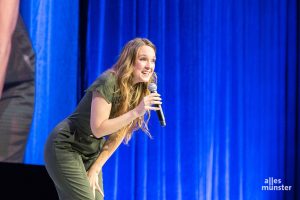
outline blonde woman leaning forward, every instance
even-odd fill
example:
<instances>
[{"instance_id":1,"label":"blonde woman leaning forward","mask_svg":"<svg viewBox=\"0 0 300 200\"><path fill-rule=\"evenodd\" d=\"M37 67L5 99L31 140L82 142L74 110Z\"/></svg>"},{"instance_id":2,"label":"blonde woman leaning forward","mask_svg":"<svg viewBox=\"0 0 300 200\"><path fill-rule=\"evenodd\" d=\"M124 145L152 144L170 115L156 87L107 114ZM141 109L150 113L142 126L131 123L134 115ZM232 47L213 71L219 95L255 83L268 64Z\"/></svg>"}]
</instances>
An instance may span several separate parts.
<instances>
[{"instance_id":1,"label":"blonde woman leaning forward","mask_svg":"<svg viewBox=\"0 0 300 200\"><path fill-rule=\"evenodd\" d=\"M153 104L160 105L161 101L160 95L156 93L150 93L147 88L149 83L156 81L156 75L154 72L156 56L156 47L147 39L137 38L128 42L123 49L119 58L112 68L103 73L99 77L87 90L84 96L73 113L55 127L48 139L45 148L45 162L47 171L54 182L60 199L84 200L99 199L103 199L102 168L105 163L121 143L124 140L126 144L130 139L134 130L141 129L150 136L147 126L148 121L144 119L144 115L152 110L159 109ZM107 141L103 138L108 135Z\"/></svg>"}]
</instances>

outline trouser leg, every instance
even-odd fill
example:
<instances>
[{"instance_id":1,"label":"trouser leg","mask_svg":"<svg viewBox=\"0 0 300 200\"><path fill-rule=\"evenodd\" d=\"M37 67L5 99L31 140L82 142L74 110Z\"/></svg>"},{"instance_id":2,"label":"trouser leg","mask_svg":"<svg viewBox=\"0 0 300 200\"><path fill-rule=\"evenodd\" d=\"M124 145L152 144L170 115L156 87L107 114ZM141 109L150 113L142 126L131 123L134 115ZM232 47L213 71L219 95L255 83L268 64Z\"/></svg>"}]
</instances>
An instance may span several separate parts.
<instances>
[{"instance_id":1,"label":"trouser leg","mask_svg":"<svg viewBox=\"0 0 300 200\"><path fill-rule=\"evenodd\" d=\"M46 143L45 154L45 158L46 168L50 176L54 182L60 199L63 200L95 200L93 193L88 180L86 171L80 155L76 152L74 152L64 149L60 149L53 146L52 142ZM102 195L96 190L96 199L101 200L103 199ZM99 177L100 184L102 187L102 178Z\"/></svg>"}]
</instances>

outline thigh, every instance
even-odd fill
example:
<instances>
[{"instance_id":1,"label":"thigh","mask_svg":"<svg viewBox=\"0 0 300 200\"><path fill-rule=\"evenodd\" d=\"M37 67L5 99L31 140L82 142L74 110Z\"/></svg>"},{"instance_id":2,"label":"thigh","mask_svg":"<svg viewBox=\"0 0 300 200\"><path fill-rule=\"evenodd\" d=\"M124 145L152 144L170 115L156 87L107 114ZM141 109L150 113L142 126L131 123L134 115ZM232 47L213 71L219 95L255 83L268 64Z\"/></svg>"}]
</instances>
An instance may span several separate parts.
<instances>
[{"instance_id":1,"label":"thigh","mask_svg":"<svg viewBox=\"0 0 300 200\"><path fill-rule=\"evenodd\" d=\"M98 180L99 185L104 195L103 180L103 176L102 169L99 173ZM94 159L84 162L84 165L86 170L90 168L92 164L97 158L94 158ZM100 192L96 191L96 198L94 199L99 200L103 200L104 197Z\"/></svg>"},{"instance_id":2,"label":"thigh","mask_svg":"<svg viewBox=\"0 0 300 200\"><path fill-rule=\"evenodd\" d=\"M69 199L76 200L93 200L95 199L93 195L91 187L90 187L85 168L80 155L76 152L73 152L66 149L62 149L56 148L50 144L52 147L46 147L47 153L45 154L45 158L46 168L50 176L54 182L56 188L60 199L65 200ZM98 200L103 199L101 195L97 194Z\"/></svg>"}]
</instances>

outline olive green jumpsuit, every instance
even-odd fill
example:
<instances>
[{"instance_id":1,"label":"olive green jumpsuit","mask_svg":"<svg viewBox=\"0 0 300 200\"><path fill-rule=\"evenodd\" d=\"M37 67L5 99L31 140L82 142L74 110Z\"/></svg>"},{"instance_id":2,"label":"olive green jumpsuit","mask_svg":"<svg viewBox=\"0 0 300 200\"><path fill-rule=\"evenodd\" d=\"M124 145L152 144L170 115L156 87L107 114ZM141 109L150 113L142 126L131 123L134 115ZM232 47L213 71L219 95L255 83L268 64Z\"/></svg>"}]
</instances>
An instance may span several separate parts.
<instances>
[{"instance_id":1,"label":"olive green jumpsuit","mask_svg":"<svg viewBox=\"0 0 300 200\"><path fill-rule=\"evenodd\" d=\"M46 143L44 152L45 164L47 171L54 183L60 199L67 200L81 200L104 199L100 192L96 191L96 198L94 198L87 176L87 171L97 158L104 143L105 139L103 138L96 139L92 133L90 126L90 117L92 97L93 91L97 91L108 103L112 103L112 108L110 116L115 112L116 107L119 98L117 94L116 81L115 75L110 70L102 74L87 90L84 96L73 113L68 117L56 126L48 138ZM99 174L99 184L103 192L102 171Z\"/></svg>"}]
</instances>

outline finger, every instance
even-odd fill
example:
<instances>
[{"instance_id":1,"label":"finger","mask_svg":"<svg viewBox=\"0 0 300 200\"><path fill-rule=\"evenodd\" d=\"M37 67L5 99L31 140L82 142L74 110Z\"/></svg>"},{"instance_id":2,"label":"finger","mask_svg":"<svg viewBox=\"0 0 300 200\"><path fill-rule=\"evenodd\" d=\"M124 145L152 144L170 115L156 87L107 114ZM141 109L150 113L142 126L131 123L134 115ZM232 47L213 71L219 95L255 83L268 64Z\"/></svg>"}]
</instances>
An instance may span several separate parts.
<instances>
[{"instance_id":1,"label":"finger","mask_svg":"<svg viewBox=\"0 0 300 200\"><path fill-rule=\"evenodd\" d=\"M104 198L104 193L101 189L100 187L100 191L99 191Z\"/></svg>"},{"instance_id":2,"label":"finger","mask_svg":"<svg viewBox=\"0 0 300 200\"><path fill-rule=\"evenodd\" d=\"M159 97L152 97L151 100L163 100Z\"/></svg>"},{"instance_id":3,"label":"finger","mask_svg":"<svg viewBox=\"0 0 300 200\"><path fill-rule=\"evenodd\" d=\"M157 96L147 96L149 97L145 97L144 100L146 102L154 100L162 100L161 97Z\"/></svg>"},{"instance_id":4,"label":"finger","mask_svg":"<svg viewBox=\"0 0 300 200\"><path fill-rule=\"evenodd\" d=\"M150 103L151 105L155 104L159 104L159 105L163 103L160 101L151 101Z\"/></svg>"},{"instance_id":5,"label":"finger","mask_svg":"<svg viewBox=\"0 0 300 200\"><path fill-rule=\"evenodd\" d=\"M149 97L157 97L162 96L158 93L152 93L147 96Z\"/></svg>"},{"instance_id":6,"label":"finger","mask_svg":"<svg viewBox=\"0 0 300 200\"><path fill-rule=\"evenodd\" d=\"M100 192L101 189L98 183L96 183L96 189Z\"/></svg>"},{"instance_id":7,"label":"finger","mask_svg":"<svg viewBox=\"0 0 300 200\"><path fill-rule=\"evenodd\" d=\"M91 188L92 186L92 182L91 178L88 178L90 185Z\"/></svg>"},{"instance_id":8,"label":"finger","mask_svg":"<svg viewBox=\"0 0 300 200\"><path fill-rule=\"evenodd\" d=\"M149 104L154 104L155 101L161 102L161 99L151 99L145 103L146 105Z\"/></svg>"},{"instance_id":9,"label":"finger","mask_svg":"<svg viewBox=\"0 0 300 200\"><path fill-rule=\"evenodd\" d=\"M145 109L148 110L159 110L161 109L157 107L145 106Z\"/></svg>"},{"instance_id":10,"label":"finger","mask_svg":"<svg viewBox=\"0 0 300 200\"><path fill-rule=\"evenodd\" d=\"M99 191L104 198L104 194L102 190L98 184L97 183L97 188L96 186L97 191Z\"/></svg>"},{"instance_id":11,"label":"finger","mask_svg":"<svg viewBox=\"0 0 300 200\"><path fill-rule=\"evenodd\" d=\"M96 189L98 190L96 191L99 191L102 196L104 197L104 193L100 187Z\"/></svg>"},{"instance_id":12,"label":"finger","mask_svg":"<svg viewBox=\"0 0 300 200\"><path fill-rule=\"evenodd\" d=\"M93 185L93 195L95 199L95 185Z\"/></svg>"}]
</instances>

